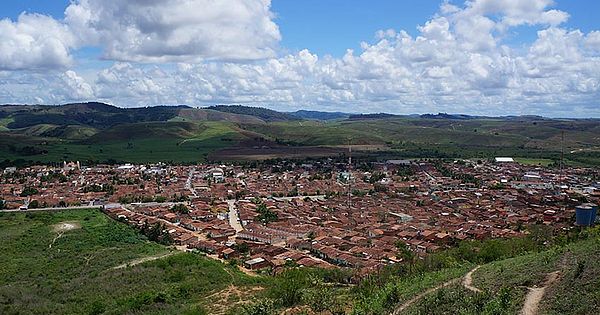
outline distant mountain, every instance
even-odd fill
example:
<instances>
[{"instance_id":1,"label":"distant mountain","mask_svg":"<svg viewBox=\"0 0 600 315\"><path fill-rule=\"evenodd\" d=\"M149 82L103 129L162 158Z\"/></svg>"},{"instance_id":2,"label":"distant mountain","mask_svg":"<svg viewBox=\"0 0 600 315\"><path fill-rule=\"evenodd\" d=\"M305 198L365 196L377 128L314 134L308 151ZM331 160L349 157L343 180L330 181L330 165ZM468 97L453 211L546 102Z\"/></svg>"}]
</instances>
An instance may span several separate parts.
<instances>
[{"instance_id":1,"label":"distant mountain","mask_svg":"<svg viewBox=\"0 0 600 315\"><path fill-rule=\"evenodd\" d=\"M89 103L77 103L61 105L0 105L0 119L4 120L2 127L13 129L27 128L39 125L66 126L81 125L98 129L105 129L116 125L146 122L189 121L227 121L239 123L263 123L267 120L252 116L221 111L193 108L185 105L175 106L161 106L134 108L122 108L102 103L93 102Z\"/></svg>"},{"instance_id":2,"label":"distant mountain","mask_svg":"<svg viewBox=\"0 0 600 315\"><path fill-rule=\"evenodd\" d=\"M288 114L301 119L314 120L328 120L345 119L351 116L352 114L340 112L331 112L315 111L303 110L299 110L294 112L289 112Z\"/></svg>"},{"instance_id":3,"label":"distant mountain","mask_svg":"<svg viewBox=\"0 0 600 315\"><path fill-rule=\"evenodd\" d=\"M461 114L455 114L440 113L436 114L426 114L420 115L420 118L429 119L445 119L460 120L479 119L484 118L486 117L478 116L473 116Z\"/></svg>"},{"instance_id":4,"label":"distant mountain","mask_svg":"<svg viewBox=\"0 0 600 315\"><path fill-rule=\"evenodd\" d=\"M293 116L289 114L276 111L260 107L254 107L239 105L218 105L209 107L206 109L229 113L245 115L254 116L262 119L269 122L278 121L287 121L300 120L300 118Z\"/></svg>"},{"instance_id":5,"label":"distant mountain","mask_svg":"<svg viewBox=\"0 0 600 315\"><path fill-rule=\"evenodd\" d=\"M347 118L350 120L365 120L378 119L382 119L400 117L399 115L390 114L386 113L376 113L372 114L363 114L351 115Z\"/></svg>"}]
</instances>

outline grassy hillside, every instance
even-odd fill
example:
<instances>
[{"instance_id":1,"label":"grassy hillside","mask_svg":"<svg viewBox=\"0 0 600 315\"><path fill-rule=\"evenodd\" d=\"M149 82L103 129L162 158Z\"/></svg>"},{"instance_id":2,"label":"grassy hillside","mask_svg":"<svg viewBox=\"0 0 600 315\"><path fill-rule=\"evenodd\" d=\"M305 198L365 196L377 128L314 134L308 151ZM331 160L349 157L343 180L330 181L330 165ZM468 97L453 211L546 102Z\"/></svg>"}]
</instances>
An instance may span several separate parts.
<instances>
[{"instance_id":1,"label":"grassy hillside","mask_svg":"<svg viewBox=\"0 0 600 315\"><path fill-rule=\"evenodd\" d=\"M122 124L146 122L187 121L224 121L254 123L265 122L255 116L239 114L233 112L229 113L213 110L193 108L186 106L161 106L137 108L121 108L101 103L78 103L56 106L34 105L0 105L0 125L10 129L17 129L30 127L43 124L63 126L70 125L81 125L99 129L103 129Z\"/></svg>"},{"instance_id":2,"label":"grassy hillside","mask_svg":"<svg viewBox=\"0 0 600 315\"><path fill-rule=\"evenodd\" d=\"M551 272L558 272L557 281L547 287L539 305L539 314L595 314L600 307L600 269L595 261L600 253L600 240L597 236L591 239L537 253L521 256L484 265L473 274L473 285L483 291L479 293L468 290L459 283L439 290L426 296L406 310L403 314L518 314L523 306L529 288L543 287L546 279Z\"/></svg>"},{"instance_id":3,"label":"grassy hillside","mask_svg":"<svg viewBox=\"0 0 600 315\"><path fill-rule=\"evenodd\" d=\"M238 105L219 105L210 107L207 109L227 113L245 115L257 117L269 122L276 121L288 121L299 120L299 118L289 114L276 111L260 107L253 107Z\"/></svg>"},{"instance_id":4,"label":"grassy hillside","mask_svg":"<svg viewBox=\"0 0 600 315\"><path fill-rule=\"evenodd\" d=\"M134 230L124 224L115 222L96 210L82 210L65 212L25 214L0 214L0 235L2 239L0 261L0 314L124 314L128 313L179 314L207 314L221 297L225 305L233 306L233 302L220 294L227 288L236 288L243 292L261 282L261 278L252 278L234 269L192 253L176 253L165 258L119 269L113 268L140 258L170 254L170 249L148 241ZM62 231L57 230L60 223L66 222L76 227L72 230Z\"/></svg>"},{"instance_id":5,"label":"grassy hillside","mask_svg":"<svg viewBox=\"0 0 600 315\"><path fill-rule=\"evenodd\" d=\"M95 161L121 161L142 163L159 161L170 162L191 163L205 160L208 154L235 144L247 137L237 130L234 124L223 122L190 123L186 122L150 122L120 125L98 132L84 140L66 140L58 138L31 136L14 133L0 133L0 154L5 159L21 159L44 162L52 162L66 160Z\"/></svg>"}]
</instances>

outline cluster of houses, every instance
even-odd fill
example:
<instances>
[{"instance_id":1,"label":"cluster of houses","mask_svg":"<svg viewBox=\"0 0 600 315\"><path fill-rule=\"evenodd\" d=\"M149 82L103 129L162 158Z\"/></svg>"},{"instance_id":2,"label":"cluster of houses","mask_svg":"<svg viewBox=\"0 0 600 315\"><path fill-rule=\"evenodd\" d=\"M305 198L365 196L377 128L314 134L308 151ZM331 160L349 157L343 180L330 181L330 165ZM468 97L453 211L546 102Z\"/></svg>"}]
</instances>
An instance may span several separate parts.
<instances>
[{"instance_id":1,"label":"cluster of houses","mask_svg":"<svg viewBox=\"0 0 600 315\"><path fill-rule=\"evenodd\" d=\"M275 164L253 168L247 166L221 165L171 166L163 165L131 165L86 167L76 163L53 166L34 166L21 169L6 168L1 177L0 196L4 208L18 208L34 204L38 207L65 207L73 205L104 204L104 211L113 218L137 227L161 223L176 245L184 249L202 251L217 259L235 259L249 269L271 268L276 270L287 265L354 268L363 274L400 261L399 246L410 249L417 257L446 248L468 239L505 238L523 235L530 224L545 224L558 229L568 229L574 225L575 207L582 199L597 203L600 196L600 172L594 169L578 168L557 169L517 164L507 160L495 162L475 161L438 162L394 160L350 169L344 165L327 159L309 164L286 163L285 168ZM270 213L268 221L261 211Z\"/></svg>"}]
</instances>

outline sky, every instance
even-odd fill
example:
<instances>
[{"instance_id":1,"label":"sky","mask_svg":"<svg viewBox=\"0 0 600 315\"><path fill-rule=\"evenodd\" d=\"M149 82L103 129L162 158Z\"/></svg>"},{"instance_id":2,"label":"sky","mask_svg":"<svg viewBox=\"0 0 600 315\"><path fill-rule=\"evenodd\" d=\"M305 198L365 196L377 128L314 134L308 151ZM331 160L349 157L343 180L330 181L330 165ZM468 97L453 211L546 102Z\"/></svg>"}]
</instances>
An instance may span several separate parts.
<instances>
[{"instance_id":1,"label":"sky","mask_svg":"<svg viewBox=\"0 0 600 315\"><path fill-rule=\"evenodd\" d=\"M540 115L552 117L600 117L600 21L595 13L600 11L600 2L583 0L384 0L357 1L339 0L67 0L22 0L0 2L0 104L57 104L70 102L101 101L123 107L184 104L195 106L222 104L241 104L290 111L301 109L371 113L378 112L405 114L448 112L481 115Z\"/></svg>"}]
</instances>

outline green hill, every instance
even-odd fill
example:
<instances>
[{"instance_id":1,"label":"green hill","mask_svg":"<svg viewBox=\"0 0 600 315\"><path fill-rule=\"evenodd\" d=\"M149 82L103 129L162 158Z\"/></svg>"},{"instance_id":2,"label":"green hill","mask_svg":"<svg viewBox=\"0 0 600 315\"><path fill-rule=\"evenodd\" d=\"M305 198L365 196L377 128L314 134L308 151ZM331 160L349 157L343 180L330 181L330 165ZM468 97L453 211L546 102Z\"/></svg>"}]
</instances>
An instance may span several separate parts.
<instances>
[{"instance_id":1,"label":"green hill","mask_svg":"<svg viewBox=\"0 0 600 315\"><path fill-rule=\"evenodd\" d=\"M209 107L208 109L222 112L238 114L253 116L258 117L265 120L270 122L277 121L289 121L300 120L300 118L294 116L286 113L279 112L272 110L260 107L254 107L238 105L218 105Z\"/></svg>"},{"instance_id":2,"label":"green hill","mask_svg":"<svg viewBox=\"0 0 600 315\"><path fill-rule=\"evenodd\" d=\"M183 314L205 314L219 306L217 298L225 305L234 305L234 301L228 301L223 290L233 287L243 292L263 282L262 278L251 278L236 269L194 253L184 253L149 241L135 230L126 225L112 220L97 210L77 210L51 213L0 213L0 249L2 253L0 257L0 313L5 314ZM148 258L162 258L135 265L138 259ZM62 230L63 223L68 223L72 229Z\"/></svg>"}]
</instances>

